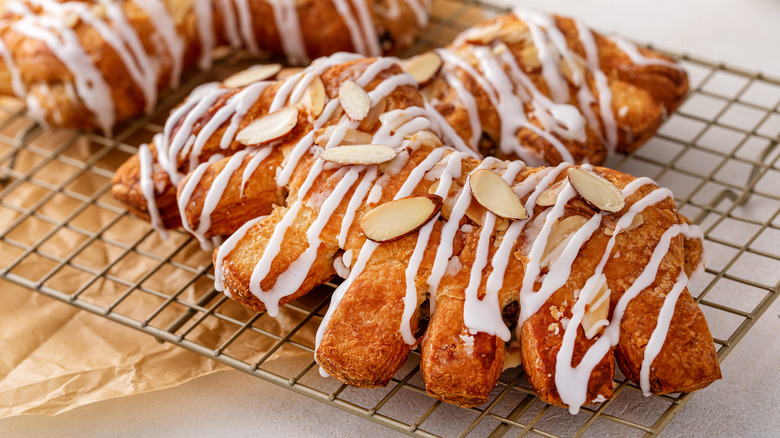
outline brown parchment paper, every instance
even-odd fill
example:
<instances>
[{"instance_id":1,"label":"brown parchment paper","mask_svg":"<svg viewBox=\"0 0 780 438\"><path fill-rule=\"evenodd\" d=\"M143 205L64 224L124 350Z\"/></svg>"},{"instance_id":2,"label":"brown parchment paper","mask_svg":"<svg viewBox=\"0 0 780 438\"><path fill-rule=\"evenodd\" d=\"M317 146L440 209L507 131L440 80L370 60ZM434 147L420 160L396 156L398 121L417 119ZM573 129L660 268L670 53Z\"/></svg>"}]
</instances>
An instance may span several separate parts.
<instances>
[{"instance_id":1,"label":"brown parchment paper","mask_svg":"<svg viewBox=\"0 0 780 438\"><path fill-rule=\"evenodd\" d=\"M109 276L125 280L125 285L102 276L79 295L79 299L106 308L129 290L126 285L139 281L146 291L155 291L159 296L135 289L112 310L140 322L155 313L165 301L160 296L176 296L177 303L169 304L150 321L149 325L164 329L187 310L179 302L194 303L212 289L213 281L189 271L144 255L150 253L194 268L208 266L211 255L181 233L175 233L165 241L154 232L135 247L139 250L122 255L122 249L102 239L129 244L150 231L147 223L124 215L112 226L116 213L91 205L81 214L71 219L65 219L83 202L58 192L34 214L62 222L50 237L52 226L31 215L9 230L19 215L18 209L27 209L52 191L66 189L86 196L105 189L109 179L89 171L82 171L54 159L28 181L5 193L3 203L15 206L17 211L0 205L0 230L4 236L24 245L37 245L35 250L10 270L13 274L69 295L91 280L93 275L77 266L99 271L110 264ZM158 342L150 335L82 310L0 278L0 418L19 415L55 415L89 403L166 388L227 368L214 361L171 344ZM62 144L71 144L59 154L71 160L87 161L99 146L86 135L66 130L46 129L32 141L39 148L53 149ZM186 334L186 339L208 348L217 348L240 327L223 319L210 316L199 322L196 328ZM247 330L225 350L225 354L244 361L256 361L276 343L274 339ZM274 333L285 333L300 322L300 318L283 311L278 318L260 317L252 325ZM46 156L22 148L14 165L15 171L23 173L39 165ZM240 323L248 321L256 314L228 299L217 311ZM110 171L125 159L127 154L112 149L94 165ZM21 252L20 248L0 242L0 266L8 267ZM61 266L53 276L44 277L55 265L41 253L72 258L74 265ZM303 350L283 347L274 352L269 361L309 354ZM312 324L302 328L294 337L312 346L316 325ZM9 124L1 133L12 138L17 135L29 121ZM83 230L102 230L100 238L84 247L87 236L67 227ZM99 200L105 203L115 202L107 191ZM0 156L12 146L0 141Z\"/></svg>"}]
</instances>

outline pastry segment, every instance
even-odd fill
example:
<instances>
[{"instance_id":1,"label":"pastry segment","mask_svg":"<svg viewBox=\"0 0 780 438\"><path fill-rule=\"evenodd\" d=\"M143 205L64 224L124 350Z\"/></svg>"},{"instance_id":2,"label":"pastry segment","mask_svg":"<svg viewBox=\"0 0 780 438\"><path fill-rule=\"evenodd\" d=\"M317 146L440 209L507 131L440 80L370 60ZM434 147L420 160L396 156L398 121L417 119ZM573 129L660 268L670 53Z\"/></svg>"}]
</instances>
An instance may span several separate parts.
<instances>
[{"instance_id":1,"label":"pastry segment","mask_svg":"<svg viewBox=\"0 0 780 438\"><path fill-rule=\"evenodd\" d=\"M412 76L404 73L397 59L336 55L284 80L255 84L260 90L242 113L230 107L223 119L215 118L242 89L228 92L218 85L207 86L172 115L171 125L155 142L157 165L177 187L177 206L182 221L204 244L221 242L221 237L235 231L214 251L216 286L241 304L275 315L279 307L338 274L343 277L317 334L315 356L326 373L354 386L383 386L403 364L412 348L421 342L421 367L427 390L436 398L470 407L486 402L503 367L505 345L515 330L531 385L544 401L577 411L580 406L612 398L615 353L624 372L650 392L663 393L704 387L720 376L712 338L701 313L686 290L688 276L700 262L700 234L677 211L671 193L649 180L594 166L529 167L521 161L476 158L473 153L441 145L442 127L428 110ZM385 242L368 240L360 226L363 217L377 206L416 195L441 197L441 210L411 234ZM510 220L496 215L473 199L469 177L488 170L503 179L528 213L528 218ZM394 159L380 164L338 164L323 159L323 150L350 146L341 142L353 130L397 151ZM277 140L257 146L235 142L235 132L259 118L293 107L299 111L295 128ZM353 120L341 105L338 91L347 80L364 89L372 106L363 120ZM317 116L300 98L315 76L323 83L325 104ZM618 192L624 204L614 213L594 207L592 191ZM575 187L570 180L570 167L597 174L600 186ZM117 194L137 192L130 166L116 173ZM606 324L587 323L590 334L582 327L586 315L596 315L600 296L609 301ZM559 183L558 190L538 204L539 195ZM426 307L431 315L427 328L422 324ZM161 208L153 197L144 199L154 209ZM685 358L685 373L672 357ZM376 107L376 120L365 121ZM235 218L215 224L215 218Z\"/></svg>"},{"instance_id":2,"label":"pastry segment","mask_svg":"<svg viewBox=\"0 0 780 438\"><path fill-rule=\"evenodd\" d=\"M0 29L0 93L25 99L30 114L36 120L57 126L101 130L108 136L117 122L152 111L160 92L169 87L177 87L182 74L194 68L207 69L212 66L214 49L219 46L246 49L253 57L268 53L284 56L290 64L303 65L314 59L340 51L357 52L371 57L394 52L411 44L417 32L428 23L427 3L422 0L397 1L391 14L380 0L136 0L107 1L10 0L5 3L5 13Z\"/></svg>"}]
</instances>

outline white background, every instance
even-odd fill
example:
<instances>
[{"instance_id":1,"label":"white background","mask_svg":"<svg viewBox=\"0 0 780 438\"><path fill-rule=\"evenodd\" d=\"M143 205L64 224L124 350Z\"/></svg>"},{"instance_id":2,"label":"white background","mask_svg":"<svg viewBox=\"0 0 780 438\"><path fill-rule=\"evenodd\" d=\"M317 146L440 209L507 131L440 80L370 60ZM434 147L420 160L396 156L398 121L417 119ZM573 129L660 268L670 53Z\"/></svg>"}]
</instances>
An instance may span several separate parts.
<instances>
[{"instance_id":1,"label":"white background","mask_svg":"<svg viewBox=\"0 0 780 438\"><path fill-rule=\"evenodd\" d=\"M94 404L54 417L25 417L0 420L0 437L57 436L61 437L144 436L198 437L291 436L397 436L395 432L236 371L229 371L201 378L172 389ZM548 0L544 2L516 1L517 4L578 16L595 28L605 32L616 32L640 42L651 42L658 46L780 76L780 0L659 0L642 2L623 0ZM723 363L723 380L696 394L665 430L664 436L778 436L777 422L780 417L780 343L776 337L780 332L780 300L772 306ZM506 0L503 4L516 4Z\"/></svg>"}]
</instances>

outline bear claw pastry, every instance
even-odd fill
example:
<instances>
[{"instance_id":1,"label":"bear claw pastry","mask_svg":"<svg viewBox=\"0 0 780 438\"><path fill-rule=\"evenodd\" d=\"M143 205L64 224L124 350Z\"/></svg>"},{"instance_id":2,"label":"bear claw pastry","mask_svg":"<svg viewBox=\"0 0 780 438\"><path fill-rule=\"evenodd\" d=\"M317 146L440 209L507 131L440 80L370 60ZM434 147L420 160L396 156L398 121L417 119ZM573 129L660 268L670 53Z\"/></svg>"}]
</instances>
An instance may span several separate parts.
<instances>
[{"instance_id":1,"label":"bear claw pastry","mask_svg":"<svg viewBox=\"0 0 780 438\"><path fill-rule=\"evenodd\" d=\"M557 164L561 162L601 164L608 153L633 151L653 135L665 117L678 107L688 92L687 74L675 61L656 52L637 47L618 37L607 37L590 29L578 20L517 7L512 13L501 15L463 32L448 46L407 61L406 65L417 79L435 117L446 121L449 126L443 132L445 142L454 146L479 150L486 155L523 159L528 165Z\"/></svg>"},{"instance_id":2,"label":"bear claw pastry","mask_svg":"<svg viewBox=\"0 0 780 438\"><path fill-rule=\"evenodd\" d=\"M354 51L370 56L396 51L411 44L416 33L427 24L427 0L395 0L392 11L380 0L124 0L9 0L4 4L5 14L0 24L0 93L25 99L29 112L36 120L57 126L102 130L107 135L111 133L116 122L151 111L157 100L158 93L168 86L176 88L182 73L195 66L206 69L211 66L214 47L221 45L244 48L257 57L262 51L285 56L291 64L306 64L312 59L340 51Z\"/></svg>"},{"instance_id":3,"label":"bear claw pastry","mask_svg":"<svg viewBox=\"0 0 780 438\"><path fill-rule=\"evenodd\" d=\"M317 333L315 356L323 372L355 387L384 386L404 363L413 347L420 346L422 375L429 394L451 403L474 407L487 401L502 369L508 341L520 349L529 382L544 401L576 411L583 405L611 399L615 364L647 394L692 391L721 378L715 348L704 317L687 289L689 279L701 266L701 232L677 212L671 192L649 180L598 167L563 164L553 167L529 167L521 161L504 161L442 146L442 131L417 88L415 78L403 72L398 60L337 54L281 81L259 82L233 91L214 83L200 89L171 115L165 131L116 173L113 192L121 197L132 193L145 199L148 215L159 227L177 212L184 227L207 245L213 241L216 287L243 305L275 315L281 306L335 276L343 277ZM325 161L326 151L351 147L354 141L393 148L394 156L377 164L362 164L359 149L354 164ZM270 139L250 130L243 143L234 139L256 122L292 108L292 127L279 138ZM514 207L508 212L494 206L486 193L504 191L504 184L518 198L526 214ZM395 238L367 237L377 216L397 219ZM368 96L368 110L348 112L342 92ZM305 97L321 85L325 101ZM398 202L416 197L427 198L430 202Z\"/></svg>"}]
</instances>

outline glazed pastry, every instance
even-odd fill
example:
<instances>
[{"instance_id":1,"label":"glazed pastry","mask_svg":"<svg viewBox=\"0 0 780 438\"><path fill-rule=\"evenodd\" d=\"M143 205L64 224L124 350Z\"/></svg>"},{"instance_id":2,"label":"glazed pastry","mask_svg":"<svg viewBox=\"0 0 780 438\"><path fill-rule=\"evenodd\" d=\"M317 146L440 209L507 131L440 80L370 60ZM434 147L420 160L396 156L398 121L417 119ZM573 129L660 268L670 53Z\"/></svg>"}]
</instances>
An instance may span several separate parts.
<instances>
[{"instance_id":1,"label":"glazed pastry","mask_svg":"<svg viewBox=\"0 0 780 438\"><path fill-rule=\"evenodd\" d=\"M413 80L394 59L358 59L338 54L280 82L261 82L236 90L209 84L172 115L172 124L138 160L142 186L154 188L154 174L166 171L177 186L178 210L186 227L206 243L236 229L214 253L216 287L244 305L275 316L281 306L336 275L343 277L316 337L316 358L323 371L350 385L368 387L385 385L403 364L412 348L421 343L421 367L428 392L442 400L466 406L484 404L502 369L506 344L515 330L530 383L544 401L577 411L580 406L611 398L615 353L622 370L649 394L700 389L721 376L714 347L705 319L687 291L688 278L701 263L700 232L677 212L671 193L646 178L636 179L616 171L588 166L527 167L521 162L476 157L441 145L440 132ZM269 177L278 189L269 197ZM430 309L430 322L424 327L425 309ZM216 225L215 218L230 218Z\"/></svg>"},{"instance_id":2,"label":"glazed pastry","mask_svg":"<svg viewBox=\"0 0 780 438\"><path fill-rule=\"evenodd\" d=\"M512 13L499 16L462 33L446 48L422 55L406 63L418 80L436 118L445 120L450 127L443 130L445 143L480 150L483 154L513 159L518 157L530 165L557 164L561 162L600 164L613 151L630 152L652 137L665 117L680 105L688 90L687 75L675 61L658 53L637 47L618 37L606 37L591 30L578 20L517 8Z\"/></svg>"},{"instance_id":3,"label":"glazed pastry","mask_svg":"<svg viewBox=\"0 0 780 438\"><path fill-rule=\"evenodd\" d=\"M214 48L223 45L245 49L252 54L271 53L284 56L292 64L306 64L312 59L340 51L358 52L371 57L396 51L411 44L416 33L427 24L428 0L308 0L302 3L291 0L101 0L75 1L42 0L12 0L5 3L5 14L0 26L0 93L18 96L26 101L29 112L35 119L52 125L101 130L110 135L116 122L151 111L162 89L177 86L182 73L196 65L202 69L211 67Z\"/></svg>"}]
</instances>

